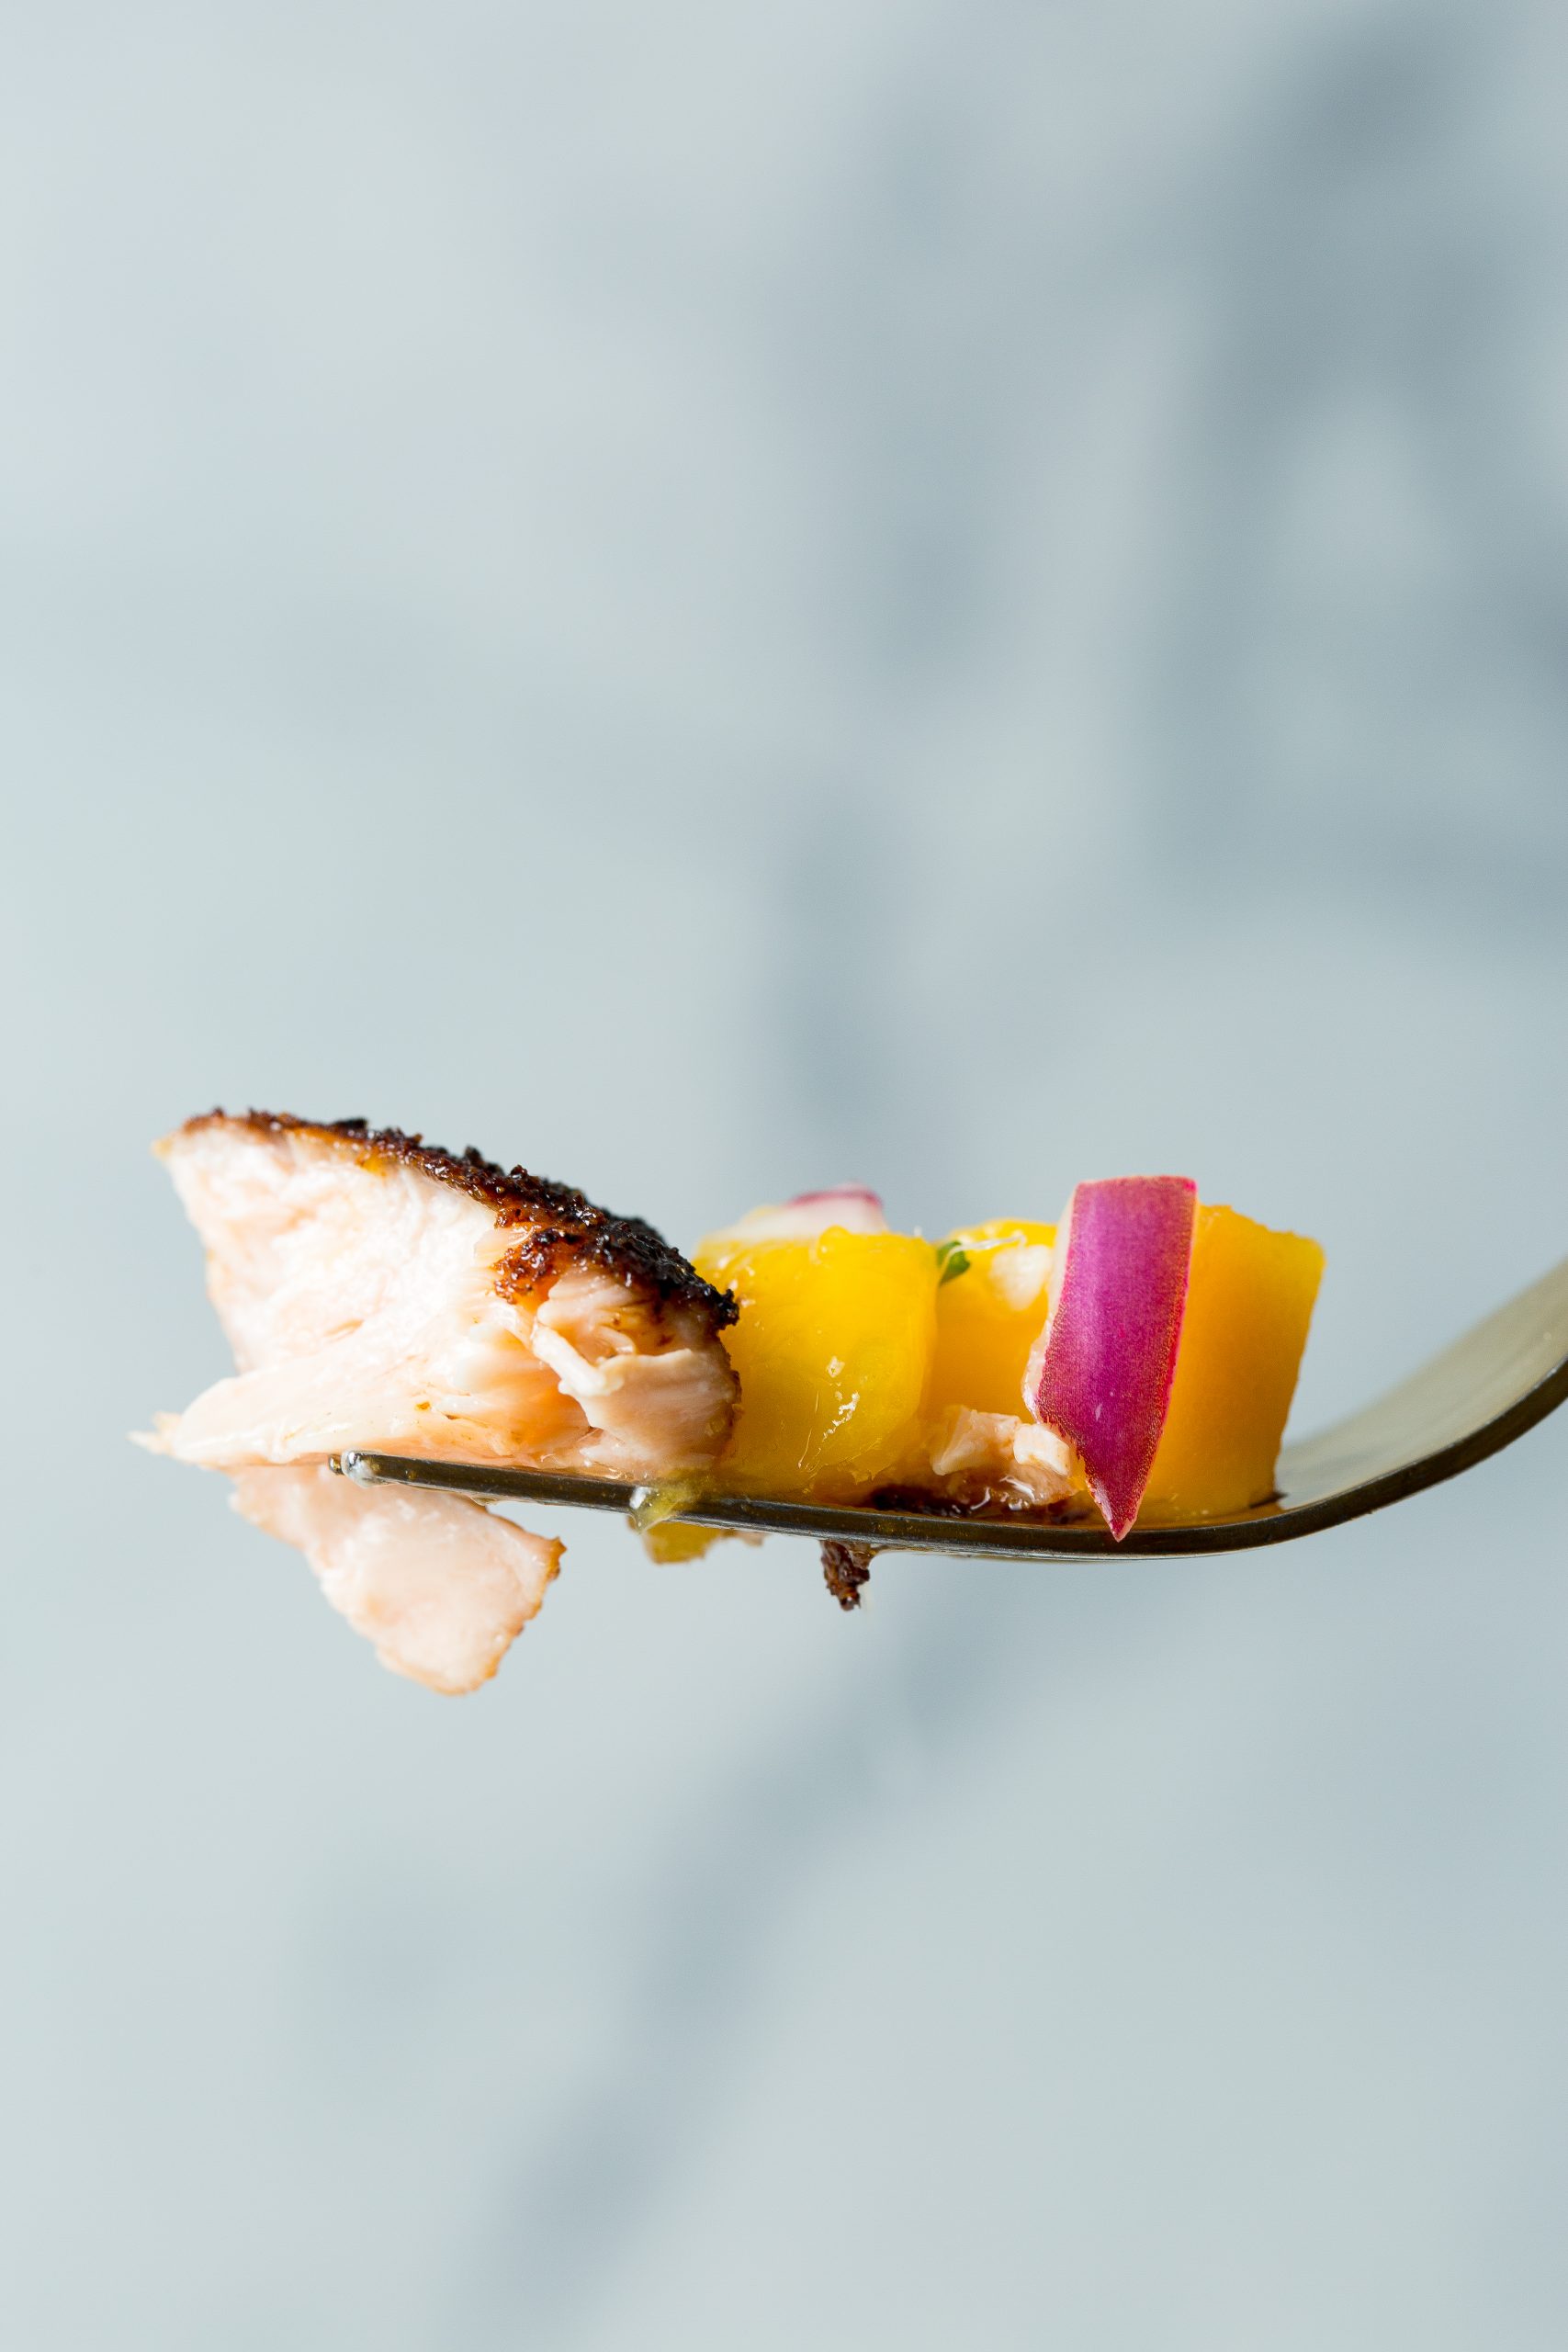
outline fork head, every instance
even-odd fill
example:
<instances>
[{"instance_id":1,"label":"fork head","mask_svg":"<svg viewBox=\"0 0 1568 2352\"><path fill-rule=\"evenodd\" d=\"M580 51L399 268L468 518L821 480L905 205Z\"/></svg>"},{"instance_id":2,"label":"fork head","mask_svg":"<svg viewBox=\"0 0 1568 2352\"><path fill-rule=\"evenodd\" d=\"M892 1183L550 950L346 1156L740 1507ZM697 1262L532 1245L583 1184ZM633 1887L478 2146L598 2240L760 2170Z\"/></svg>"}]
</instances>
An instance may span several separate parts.
<instances>
[{"instance_id":1,"label":"fork head","mask_svg":"<svg viewBox=\"0 0 1568 2352\"><path fill-rule=\"evenodd\" d=\"M1160 1526L1137 1526L1118 1544L1100 1521L956 1516L915 1510L825 1505L714 1493L682 1501L668 1516L695 1524L742 1532L795 1534L817 1541L977 1557L1131 1558L1217 1553L1288 1541L1379 1510L1459 1474L1514 1442L1568 1398L1568 1260L1372 1403L1314 1436L1282 1449L1275 1498L1235 1517ZM644 1487L515 1467L432 1461L355 1449L337 1457L333 1465L362 1483L412 1485L495 1500L592 1508L644 1517L656 1496Z\"/></svg>"}]
</instances>

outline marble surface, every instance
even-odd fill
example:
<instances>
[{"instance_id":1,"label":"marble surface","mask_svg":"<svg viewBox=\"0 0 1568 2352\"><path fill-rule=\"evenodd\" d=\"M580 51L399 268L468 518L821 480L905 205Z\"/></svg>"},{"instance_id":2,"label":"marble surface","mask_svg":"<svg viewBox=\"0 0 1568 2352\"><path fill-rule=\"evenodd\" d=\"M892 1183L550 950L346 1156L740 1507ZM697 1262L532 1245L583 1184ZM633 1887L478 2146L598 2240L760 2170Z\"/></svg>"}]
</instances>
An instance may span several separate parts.
<instances>
[{"instance_id":1,"label":"marble surface","mask_svg":"<svg viewBox=\"0 0 1568 2352\"><path fill-rule=\"evenodd\" d=\"M841 1621L799 1546L655 1572L617 1528L571 1522L566 1573L493 1688L449 1703L384 1676L286 1553L229 1516L220 1484L131 1454L121 1434L221 1368L191 1241L145 1140L213 1099L394 1120L565 1176L690 1239L760 1196L854 1175L930 1231L968 1214L1052 1213L1077 1175L1156 1165L1325 1241L1330 1261L1301 1421L1348 1407L1568 1250L1568 304L1563 20L1545 6L920 5L581 6L66 6L21 29L0 86L0 691L13 1485L0 1600L0 2335L27 2349L731 2347L1545 2352L1564 2340L1568 1707L1561 1427L1393 1515L1262 1559L1049 1572L886 1561L863 1621Z\"/></svg>"}]
</instances>

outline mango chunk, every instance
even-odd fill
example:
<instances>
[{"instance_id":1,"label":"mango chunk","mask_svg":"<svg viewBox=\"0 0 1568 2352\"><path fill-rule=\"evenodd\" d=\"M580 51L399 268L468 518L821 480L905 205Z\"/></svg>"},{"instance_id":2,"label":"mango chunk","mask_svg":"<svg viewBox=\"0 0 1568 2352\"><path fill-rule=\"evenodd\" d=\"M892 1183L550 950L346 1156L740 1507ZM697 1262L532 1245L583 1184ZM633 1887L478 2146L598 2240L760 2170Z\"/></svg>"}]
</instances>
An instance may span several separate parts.
<instances>
[{"instance_id":1,"label":"mango chunk","mask_svg":"<svg viewBox=\"0 0 1568 2352\"><path fill-rule=\"evenodd\" d=\"M638 1530L647 1557L656 1565L682 1565L702 1558L716 1544L727 1541L759 1546L761 1537L739 1530L704 1527L671 1519Z\"/></svg>"},{"instance_id":2,"label":"mango chunk","mask_svg":"<svg viewBox=\"0 0 1568 2352\"><path fill-rule=\"evenodd\" d=\"M1023 1378L1031 1349L1044 1325L1047 1312L1047 1280L1055 1229L1052 1225L1020 1219L999 1219L954 1230L938 1249L942 1275L936 1295L936 1338L927 1409L934 1417L952 1407L1010 1417L1024 1417Z\"/></svg>"},{"instance_id":3,"label":"mango chunk","mask_svg":"<svg viewBox=\"0 0 1568 2352\"><path fill-rule=\"evenodd\" d=\"M708 1281L735 1292L740 1312L722 1339L739 1378L741 1394L734 1432L715 1473L718 1483L743 1491L839 1500L859 1499L894 1474L906 1454L929 1380L936 1330L937 1254L931 1245L915 1236L829 1229L812 1239L741 1243L721 1235L700 1246L694 1261Z\"/></svg>"},{"instance_id":4,"label":"mango chunk","mask_svg":"<svg viewBox=\"0 0 1568 2352\"><path fill-rule=\"evenodd\" d=\"M1139 1515L1142 1523L1227 1515L1264 1500L1273 1492L1276 1463L1324 1266L1324 1253L1316 1242L1291 1233L1273 1231L1224 1206L1201 1204L1197 1210L1189 1290L1168 1412Z\"/></svg>"}]
</instances>

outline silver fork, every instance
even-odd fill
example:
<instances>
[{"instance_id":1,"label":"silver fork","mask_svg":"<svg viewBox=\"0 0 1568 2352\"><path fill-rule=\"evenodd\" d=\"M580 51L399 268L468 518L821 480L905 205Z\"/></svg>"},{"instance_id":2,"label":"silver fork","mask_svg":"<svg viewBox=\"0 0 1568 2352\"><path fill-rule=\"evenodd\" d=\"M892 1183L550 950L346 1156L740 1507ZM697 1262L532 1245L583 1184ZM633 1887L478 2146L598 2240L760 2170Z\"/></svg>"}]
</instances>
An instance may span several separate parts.
<instances>
[{"instance_id":1,"label":"silver fork","mask_svg":"<svg viewBox=\"0 0 1568 2352\"><path fill-rule=\"evenodd\" d=\"M791 1534L893 1550L1001 1558L1145 1557L1223 1552L1292 1540L1379 1510L1457 1475L1513 1442L1568 1398L1568 1260L1368 1407L1280 1453L1276 1498L1236 1516L1134 1531L1118 1545L1102 1524L952 1518L909 1510L819 1505L711 1493L667 1515L673 1520L735 1532ZM643 1513L658 1501L653 1490L629 1484L511 1467L434 1461L353 1449L334 1458L333 1466L360 1483L412 1486L479 1498Z\"/></svg>"}]
</instances>

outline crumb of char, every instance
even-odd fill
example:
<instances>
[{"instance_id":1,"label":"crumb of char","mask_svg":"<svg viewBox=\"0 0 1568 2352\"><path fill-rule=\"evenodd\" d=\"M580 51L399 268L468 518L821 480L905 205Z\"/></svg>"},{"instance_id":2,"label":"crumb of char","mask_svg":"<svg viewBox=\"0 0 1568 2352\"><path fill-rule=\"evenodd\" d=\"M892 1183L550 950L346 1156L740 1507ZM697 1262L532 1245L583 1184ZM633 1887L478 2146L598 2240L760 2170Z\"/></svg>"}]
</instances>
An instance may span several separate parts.
<instances>
[{"instance_id":1,"label":"crumb of char","mask_svg":"<svg viewBox=\"0 0 1568 2352\"><path fill-rule=\"evenodd\" d=\"M825 1584L843 1611L853 1611L861 1606L863 1589L869 1581L871 1563L875 1555L874 1547L866 1544L829 1538L820 1544Z\"/></svg>"}]
</instances>

